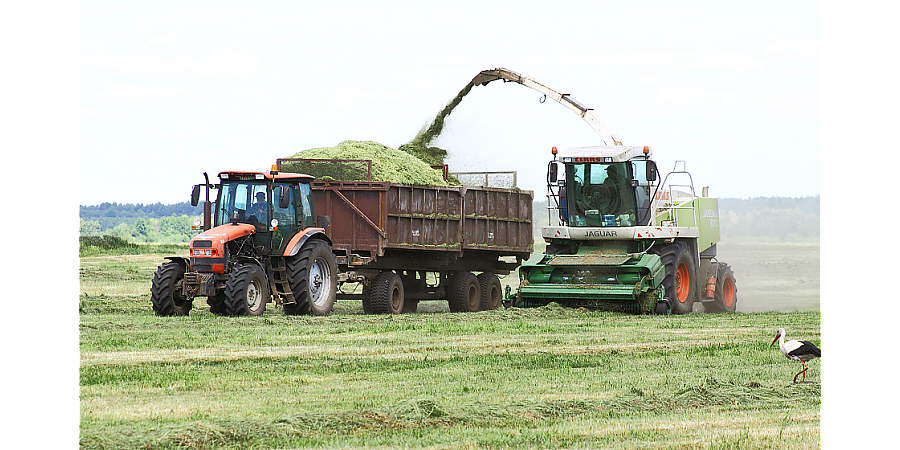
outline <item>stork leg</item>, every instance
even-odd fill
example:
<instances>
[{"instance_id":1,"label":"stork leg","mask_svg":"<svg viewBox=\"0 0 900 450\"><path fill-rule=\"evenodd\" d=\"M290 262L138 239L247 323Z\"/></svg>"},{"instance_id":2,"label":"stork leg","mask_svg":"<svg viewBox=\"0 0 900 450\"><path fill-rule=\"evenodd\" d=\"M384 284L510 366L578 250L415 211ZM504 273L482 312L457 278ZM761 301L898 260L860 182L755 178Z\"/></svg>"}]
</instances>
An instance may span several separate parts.
<instances>
[{"instance_id":1,"label":"stork leg","mask_svg":"<svg viewBox=\"0 0 900 450\"><path fill-rule=\"evenodd\" d=\"M808 369L808 367L805 361L801 360L800 360L803 365L803 370L802 370L796 374L793 380L796 384L796 378L802 374L803 375L801 383L805 383L805 373Z\"/></svg>"}]
</instances>

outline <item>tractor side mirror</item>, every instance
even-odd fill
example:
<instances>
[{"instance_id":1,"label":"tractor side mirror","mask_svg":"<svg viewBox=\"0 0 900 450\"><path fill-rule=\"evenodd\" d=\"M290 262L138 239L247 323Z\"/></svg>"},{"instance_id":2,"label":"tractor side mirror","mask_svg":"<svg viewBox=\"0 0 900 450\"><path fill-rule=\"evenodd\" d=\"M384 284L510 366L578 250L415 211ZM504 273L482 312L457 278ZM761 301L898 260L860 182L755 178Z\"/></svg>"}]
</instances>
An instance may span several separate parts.
<instances>
[{"instance_id":1,"label":"tractor side mirror","mask_svg":"<svg viewBox=\"0 0 900 450\"><path fill-rule=\"evenodd\" d=\"M282 187L279 191L279 200L278 204L280 209L287 209L290 205L290 197L288 189Z\"/></svg>"},{"instance_id":2,"label":"tractor side mirror","mask_svg":"<svg viewBox=\"0 0 900 450\"><path fill-rule=\"evenodd\" d=\"M657 177L658 171L655 161L647 161L646 168L646 172L645 176L648 182L656 181Z\"/></svg>"},{"instance_id":3,"label":"tractor side mirror","mask_svg":"<svg viewBox=\"0 0 900 450\"><path fill-rule=\"evenodd\" d=\"M191 196L191 205L195 207L199 204L200 190L200 185L194 185L193 188Z\"/></svg>"}]
</instances>

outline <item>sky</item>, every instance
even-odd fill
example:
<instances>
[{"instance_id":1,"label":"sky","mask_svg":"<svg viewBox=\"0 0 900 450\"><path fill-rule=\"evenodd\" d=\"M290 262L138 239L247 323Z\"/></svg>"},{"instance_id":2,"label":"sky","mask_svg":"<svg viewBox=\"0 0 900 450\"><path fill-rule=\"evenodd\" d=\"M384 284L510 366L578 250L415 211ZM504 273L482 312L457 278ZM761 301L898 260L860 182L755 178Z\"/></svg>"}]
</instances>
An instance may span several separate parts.
<instances>
[{"instance_id":1,"label":"sky","mask_svg":"<svg viewBox=\"0 0 900 450\"><path fill-rule=\"evenodd\" d=\"M410 141L481 70L503 67L531 77L593 108L625 145L649 145L662 171L667 172L681 159L698 189L707 185L714 197L811 196L820 194L820 38L818 2L620 1L573 1L549 8L546 2L285 1L243 2L141 2L82 1L80 15L80 204L187 202L192 185L225 170L266 170L278 159L309 148L334 146L345 140L375 141L393 148ZM434 145L448 150L450 171L517 171L520 186L543 198L550 149L605 144L603 139L575 114L553 101L540 103L541 94L519 84L496 81L486 86L476 86L454 111Z\"/></svg>"}]
</instances>

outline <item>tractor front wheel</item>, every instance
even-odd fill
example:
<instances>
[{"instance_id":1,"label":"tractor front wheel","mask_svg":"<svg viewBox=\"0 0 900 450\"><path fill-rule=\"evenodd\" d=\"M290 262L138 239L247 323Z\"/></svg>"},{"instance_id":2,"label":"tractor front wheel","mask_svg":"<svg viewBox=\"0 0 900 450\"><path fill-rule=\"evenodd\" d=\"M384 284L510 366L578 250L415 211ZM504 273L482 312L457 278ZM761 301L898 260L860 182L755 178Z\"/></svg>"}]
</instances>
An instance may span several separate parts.
<instances>
[{"instance_id":1,"label":"tractor front wheel","mask_svg":"<svg viewBox=\"0 0 900 450\"><path fill-rule=\"evenodd\" d=\"M187 316L192 307L192 303L191 299L185 297L181 288L186 268L183 262L169 260L158 267L152 280L151 287L151 301L154 312L159 316Z\"/></svg>"},{"instance_id":2,"label":"tractor front wheel","mask_svg":"<svg viewBox=\"0 0 900 450\"><path fill-rule=\"evenodd\" d=\"M229 275L226 282L225 295L225 308L227 314L238 316L260 316L265 310L265 304L269 298L269 290L265 275L261 268L255 264L237 264Z\"/></svg>"}]
</instances>

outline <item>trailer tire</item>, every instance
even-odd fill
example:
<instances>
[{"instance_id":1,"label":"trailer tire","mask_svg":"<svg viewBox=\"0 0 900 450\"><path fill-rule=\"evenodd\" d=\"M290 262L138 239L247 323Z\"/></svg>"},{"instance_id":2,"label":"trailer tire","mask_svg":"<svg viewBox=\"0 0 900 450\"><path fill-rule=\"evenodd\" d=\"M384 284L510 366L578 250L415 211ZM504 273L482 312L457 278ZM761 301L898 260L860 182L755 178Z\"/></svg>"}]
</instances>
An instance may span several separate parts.
<instances>
[{"instance_id":1,"label":"trailer tire","mask_svg":"<svg viewBox=\"0 0 900 450\"><path fill-rule=\"evenodd\" d=\"M665 294L670 300L672 314L686 314L692 312L693 304L696 298L696 278L697 266L687 244L681 241L677 241L672 244L664 246L656 252L665 268L665 276L663 282Z\"/></svg>"},{"instance_id":2,"label":"trailer tire","mask_svg":"<svg viewBox=\"0 0 900 450\"><path fill-rule=\"evenodd\" d=\"M450 312L478 312L481 302L481 286L476 276L470 272L458 272L450 278L447 294Z\"/></svg>"},{"instance_id":3,"label":"trailer tire","mask_svg":"<svg viewBox=\"0 0 900 450\"><path fill-rule=\"evenodd\" d=\"M337 269L336 258L327 242L317 239L309 239L295 256L285 258L291 289L296 303L284 305L284 312L289 315L307 314L321 316L329 315L332 311L337 291Z\"/></svg>"},{"instance_id":4,"label":"trailer tire","mask_svg":"<svg viewBox=\"0 0 900 450\"><path fill-rule=\"evenodd\" d=\"M225 291L225 311L228 315L241 316L258 316L264 313L266 303L269 299L269 289L265 274L258 265L251 263L237 264L227 277Z\"/></svg>"},{"instance_id":5,"label":"trailer tire","mask_svg":"<svg viewBox=\"0 0 900 450\"><path fill-rule=\"evenodd\" d=\"M390 271L386 271L377 275L373 282L369 301L372 314L399 314L403 312L404 308L404 288L401 277L395 273Z\"/></svg>"},{"instance_id":6,"label":"trailer tire","mask_svg":"<svg viewBox=\"0 0 900 450\"><path fill-rule=\"evenodd\" d=\"M161 316L187 316L192 307L192 300L184 296L179 284L183 279L186 268L183 262L169 260L159 266L153 277L151 284L151 299L152 307L156 315Z\"/></svg>"},{"instance_id":7,"label":"trailer tire","mask_svg":"<svg viewBox=\"0 0 900 450\"><path fill-rule=\"evenodd\" d=\"M732 269L727 264L719 263L717 271L716 290L714 296L714 301L705 304L707 312L735 312L737 301L737 289Z\"/></svg>"},{"instance_id":8,"label":"trailer tire","mask_svg":"<svg viewBox=\"0 0 900 450\"><path fill-rule=\"evenodd\" d=\"M480 292L481 300L480 309L484 311L489 310L495 310L501 307L503 299L502 286L500 281L496 274L487 272L483 272L477 278L481 288Z\"/></svg>"}]
</instances>

